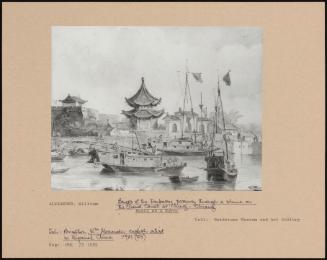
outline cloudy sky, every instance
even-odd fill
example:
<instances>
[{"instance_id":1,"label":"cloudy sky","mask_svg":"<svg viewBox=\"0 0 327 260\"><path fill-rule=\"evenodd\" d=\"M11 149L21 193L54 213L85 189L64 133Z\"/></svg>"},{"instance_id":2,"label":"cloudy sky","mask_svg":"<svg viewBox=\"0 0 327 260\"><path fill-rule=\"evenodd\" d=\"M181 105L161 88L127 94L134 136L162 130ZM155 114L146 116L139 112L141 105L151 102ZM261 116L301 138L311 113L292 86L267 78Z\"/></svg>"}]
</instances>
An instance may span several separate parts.
<instances>
[{"instance_id":1,"label":"cloudy sky","mask_svg":"<svg viewBox=\"0 0 327 260\"><path fill-rule=\"evenodd\" d=\"M203 73L203 83L196 82L193 77L189 79L194 109L199 113L200 93L202 92L204 105L208 106L208 111L212 110L214 102L214 95L217 85L217 74L222 78L225 73L230 70L232 85L227 87L222 83L221 89L225 111L237 110L244 116L238 121L243 124L252 123L261 124L261 103L262 81L261 77L262 49L261 28L248 27L111 27L52 27L52 100L63 99L67 94L78 95L88 101L86 106L98 109L101 113L120 114L122 110L130 109L123 97L131 97L139 88L143 76L147 87L154 96L163 98L159 107L164 108L166 112L172 113L183 105L183 99L185 79L183 73L187 61L189 71Z\"/></svg>"}]
</instances>

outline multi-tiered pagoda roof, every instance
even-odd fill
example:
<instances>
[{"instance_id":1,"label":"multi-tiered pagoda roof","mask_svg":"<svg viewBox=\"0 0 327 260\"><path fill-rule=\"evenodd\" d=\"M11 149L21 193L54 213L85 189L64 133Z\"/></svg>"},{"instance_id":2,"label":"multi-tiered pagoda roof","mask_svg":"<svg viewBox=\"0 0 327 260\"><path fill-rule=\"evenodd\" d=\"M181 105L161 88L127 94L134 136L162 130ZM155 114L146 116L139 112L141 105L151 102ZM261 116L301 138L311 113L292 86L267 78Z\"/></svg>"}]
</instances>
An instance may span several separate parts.
<instances>
[{"instance_id":1,"label":"multi-tiered pagoda roof","mask_svg":"<svg viewBox=\"0 0 327 260\"><path fill-rule=\"evenodd\" d=\"M161 101L161 98L157 98L150 94L146 87L144 82L144 78L142 76L142 83L138 91L133 96L129 98L125 98L126 102L131 106L135 108L141 106L154 106L158 105Z\"/></svg>"},{"instance_id":2,"label":"multi-tiered pagoda roof","mask_svg":"<svg viewBox=\"0 0 327 260\"><path fill-rule=\"evenodd\" d=\"M124 111L123 109L122 113L128 118L135 117L139 119L144 119L159 118L164 113L164 109L158 110L152 108L156 106L161 102L161 98L157 98L152 95L147 89L144 82L144 78L142 76L142 82L140 87L138 91L133 96L129 98L125 98L126 101L128 105L129 105L134 108L133 109L128 111Z\"/></svg>"}]
</instances>

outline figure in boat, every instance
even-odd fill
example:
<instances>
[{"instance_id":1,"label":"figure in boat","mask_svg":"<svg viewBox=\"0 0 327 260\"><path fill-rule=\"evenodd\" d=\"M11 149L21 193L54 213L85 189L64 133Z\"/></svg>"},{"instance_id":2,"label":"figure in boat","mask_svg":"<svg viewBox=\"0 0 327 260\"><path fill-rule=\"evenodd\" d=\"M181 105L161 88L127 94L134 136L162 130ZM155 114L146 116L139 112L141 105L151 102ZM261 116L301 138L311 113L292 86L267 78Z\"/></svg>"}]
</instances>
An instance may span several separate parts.
<instances>
[{"instance_id":1,"label":"figure in boat","mask_svg":"<svg viewBox=\"0 0 327 260\"><path fill-rule=\"evenodd\" d=\"M59 144L55 141L53 145L52 143L51 156L51 161L54 162L63 161L65 159L66 155L64 151L64 150L63 146Z\"/></svg>"},{"instance_id":2,"label":"figure in boat","mask_svg":"<svg viewBox=\"0 0 327 260\"><path fill-rule=\"evenodd\" d=\"M98 153L94 146L92 145L90 145L90 147L89 154L91 158L90 159L88 162L89 163L93 163L100 162L100 158Z\"/></svg>"}]
</instances>

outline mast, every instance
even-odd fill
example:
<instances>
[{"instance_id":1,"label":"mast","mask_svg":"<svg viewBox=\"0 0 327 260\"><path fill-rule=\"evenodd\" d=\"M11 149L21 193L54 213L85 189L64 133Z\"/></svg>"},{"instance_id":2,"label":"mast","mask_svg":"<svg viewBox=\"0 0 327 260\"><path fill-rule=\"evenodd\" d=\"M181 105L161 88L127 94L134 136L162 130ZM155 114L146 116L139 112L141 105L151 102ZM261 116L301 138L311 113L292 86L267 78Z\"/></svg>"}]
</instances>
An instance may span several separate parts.
<instances>
[{"instance_id":1,"label":"mast","mask_svg":"<svg viewBox=\"0 0 327 260\"><path fill-rule=\"evenodd\" d=\"M187 84L185 84L185 88L184 99L183 104L182 119L182 131L181 136L183 139L184 127L184 119L185 115L184 117L185 111L185 105L187 90ZM186 78L185 81L186 83L188 80L187 73L185 73Z\"/></svg>"},{"instance_id":2,"label":"mast","mask_svg":"<svg viewBox=\"0 0 327 260\"><path fill-rule=\"evenodd\" d=\"M218 97L220 102L222 113L223 128L224 130L223 138L225 143L226 153L226 158L228 161L228 146L225 134L226 130L224 115L223 106L221 97L220 84L219 77L219 73L218 76L218 85L217 89L218 93Z\"/></svg>"},{"instance_id":3,"label":"mast","mask_svg":"<svg viewBox=\"0 0 327 260\"><path fill-rule=\"evenodd\" d=\"M140 151L141 149L137 135L135 131L134 132L134 133L136 137L136 138L138 145ZM132 138L132 140L133 140L133 139Z\"/></svg>"},{"instance_id":4,"label":"mast","mask_svg":"<svg viewBox=\"0 0 327 260\"><path fill-rule=\"evenodd\" d=\"M201 115L201 120L203 115L203 110L202 97L202 91L201 93L201 102L199 106L200 108L201 113L200 111ZM204 131L202 134L204 135ZM201 125L199 126L202 126L202 122ZM201 130L202 132L202 127Z\"/></svg>"},{"instance_id":5,"label":"mast","mask_svg":"<svg viewBox=\"0 0 327 260\"><path fill-rule=\"evenodd\" d=\"M218 78L218 96L220 103L222 112L222 116L223 126L224 130L226 130L225 126L225 122L224 115L223 106L221 96L220 86L219 75Z\"/></svg>"},{"instance_id":6,"label":"mast","mask_svg":"<svg viewBox=\"0 0 327 260\"><path fill-rule=\"evenodd\" d=\"M190 100L191 106L191 111L193 120L194 128L195 128L194 132L195 140L194 140L196 144L196 133L195 122L195 118L194 113L192 100L191 93L188 80L188 71L187 73L187 78L186 76L187 80L187 85L189 93Z\"/></svg>"},{"instance_id":7,"label":"mast","mask_svg":"<svg viewBox=\"0 0 327 260\"><path fill-rule=\"evenodd\" d=\"M185 111L185 103L187 96L187 94L189 94L191 107L191 111L193 120L194 127L195 129L195 118L194 113L192 100L190 88L188 78L189 71L188 68L187 61L186 59L185 72L185 90L184 95L183 108L182 129L181 137L183 138L184 130ZM195 133L195 143L196 141L196 131L194 131Z\"/></svg>"},{"instance_id":8,"label":"mast","mask_svg":"<svg viewBox=\"0 0 327 260\"><path fill-rule=\"evenodd\" d=\"M219 123L218 118L218 97L216 98L215 96L214 100L215 98L215 110L214 125L214 130L213 130L217 135L218 131L218 121Z\"/></svg>"},{"instance_id":9,"label":"mast","mask_svg":"<svg viewBox=\"0 0 327 260\"><path fill-rule=\"evenodd\" d=\"M217 114L218 98L215 96L217 95L214 95L214 99L215 107L214 105L215 111L215 116L213 117L214 123L212 130L212 131L209 136L211 135L211 149L209 149L209 156L212 156L213 154L214 147L214 143L215 135L217 131Z\"/></svg>"}]
</instances>

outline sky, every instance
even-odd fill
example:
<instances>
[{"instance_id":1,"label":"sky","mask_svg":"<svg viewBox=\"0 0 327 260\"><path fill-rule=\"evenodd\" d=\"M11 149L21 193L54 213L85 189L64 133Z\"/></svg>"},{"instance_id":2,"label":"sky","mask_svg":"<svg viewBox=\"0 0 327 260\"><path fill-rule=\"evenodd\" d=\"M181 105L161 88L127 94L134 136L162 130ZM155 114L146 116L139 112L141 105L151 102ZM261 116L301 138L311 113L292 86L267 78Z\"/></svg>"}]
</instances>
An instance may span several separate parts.
<instances>
[{"instance_id":1,"label":"sky","mask_svg":"<svg viewBox=\"0 0 327 260\"><path fill-rule=\"evenodd\" d=\"M144 77L147 88L152 95L163 98L157 109L163 108L170 114L176 111L183 106L186 64L190 72L202 73L203 83L199 83L190 75L189 82L194 110L200 114L199 106L201 93L203 98L203 104L208 107L208 112L213 110L215 93L217 93L217 85L218 77L221 79L230 69L231 86L227 86L221 81L221 93L225 112L236 110L243 116L238 120L242 125L251 123L261 125L262 63L262 29L257 27L85 27L54 26L52 30L52 100L63 99L67 94L79 96L87 101L87 106L99 110L100 113L121 114L121 110L127 110L132 109L126 103L124 98L133 96L139 88L141 83L141 77ZM190 109L190 101L185 108Z\"/></svg>"}]
</instances>

